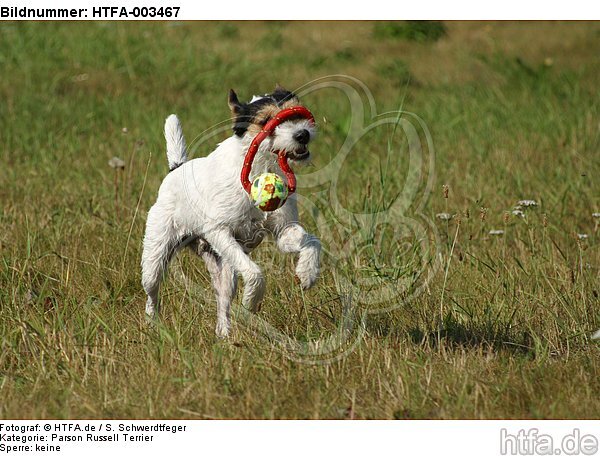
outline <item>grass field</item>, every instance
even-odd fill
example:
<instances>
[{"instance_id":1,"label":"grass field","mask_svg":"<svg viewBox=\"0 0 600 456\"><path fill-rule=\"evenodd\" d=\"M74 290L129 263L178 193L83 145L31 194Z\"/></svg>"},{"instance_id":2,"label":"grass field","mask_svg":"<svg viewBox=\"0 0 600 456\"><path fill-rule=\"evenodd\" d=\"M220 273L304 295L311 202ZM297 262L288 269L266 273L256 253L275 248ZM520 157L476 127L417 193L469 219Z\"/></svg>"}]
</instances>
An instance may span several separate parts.
<instances>
[{"instance_id":1,"label":"grass field","mask_svg":"<svg viewBox=\"0 0 600 456\"><path fill-rule=\"evenodd\" d=\"M0 418L600 418L600 350L590 336L600 325L600 218L600 155L600 23L509 23L473 22L420 25L375 23L1 23L0 28L0 348ZM417 114L427 124L436 151L431 193L420 210L433 252L427 267L437 274L418 291L419 270L414 239L401 241L388 234L344 231L330 213L327 183L298 190L315 208L302 211L305 222L324 242L323 275L316 287L304 294L293 281L293 258L275 253L268 242L252 255L267 270L268 292L259 318L299 344L326 338L337 331L349 298L339 284L375 283L373 290L408 282L404 290L369 308L357 297L354 346L346 344L335 359L316 362L289 353L254 327L241 311L236 313L231 341L218 341L214 335L215 307L205 267L187 251L178 257L162 291L163 317L155 326L145 323L139 265L145 215L167 170L162 133L163 119L173 111L181 117L188 142L229 117L226 96L232 86L242 98L272 90L277 81L291 90L333 73L360 79L372 93L379 113L401 109ZM352 213L386 209L407 182L408 158L400 135L387 125L364 136L343 165L337 183L338 201ZM321 135L312 147L314 167L299 172L299 178L324 167L340 150L354 115L340 91L330 88L308 94L303 101L316 115ZM348 256L336 259L330 244L345 238L354 243ZM523 209L525 217L511 214L517 200L534 199L539 206ZM206 155L225 132L194 149L195 156ZM312 216L319 212L333 232L320 231ZM107 166L113 155L126 161L122 172ZM435 216L440 212L454 216L448 221Z\"/></svg>"}]
</instances>

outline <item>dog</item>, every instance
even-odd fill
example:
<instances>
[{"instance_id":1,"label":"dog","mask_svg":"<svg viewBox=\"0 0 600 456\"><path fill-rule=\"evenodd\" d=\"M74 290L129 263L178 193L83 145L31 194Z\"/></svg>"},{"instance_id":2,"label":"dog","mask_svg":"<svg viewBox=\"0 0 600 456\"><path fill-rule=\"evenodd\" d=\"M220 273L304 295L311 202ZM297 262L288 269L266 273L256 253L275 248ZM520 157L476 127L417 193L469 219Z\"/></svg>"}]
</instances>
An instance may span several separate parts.
<instances>
[{"instance_id":1,"label":"dog","mask_svg":"<svg viewBox=\"0 0 600 456\"><path fill-rule=\"evenodd\" d=\"M312 287L319 276L321 243L316 237L306 232L299 222L296 196L291 194L283 206L273 212L263 212L255 206L241 184L240 174L246 153L253 139L267 122L283 109L301 105L297 95L279 86L272 93L253 97L249 103L241 103L233 89L229 91L228 102L233 118L233 134L206 157L188 160L186 143L179 120L173 113L165 121L165 134L168 162L170 171L161 184L156 202L148 212L141 263L142 271L142 285L147 295L146 313L151 319L158 315L159 307L158 292L169 262L177 252L186 246L202 257L206 264L216 296L217 306L216 335L225 338L230 334L230 307L236 293L238 275L242 276L244 283L242 304L253 312L259 311L265 288L265 278L259 266L250 258L249 253L260 244L266 235L273 235L281 252L298 254L295 276L305 290ZM310 156L309 145L316 135L315 123L303 118L286 120L276 128L273 134L261 143L253 164L250 181L263 172L275 172L285 180L274 151L283 150L292 167L308 162Z\"/></svg>"}]
</instances>

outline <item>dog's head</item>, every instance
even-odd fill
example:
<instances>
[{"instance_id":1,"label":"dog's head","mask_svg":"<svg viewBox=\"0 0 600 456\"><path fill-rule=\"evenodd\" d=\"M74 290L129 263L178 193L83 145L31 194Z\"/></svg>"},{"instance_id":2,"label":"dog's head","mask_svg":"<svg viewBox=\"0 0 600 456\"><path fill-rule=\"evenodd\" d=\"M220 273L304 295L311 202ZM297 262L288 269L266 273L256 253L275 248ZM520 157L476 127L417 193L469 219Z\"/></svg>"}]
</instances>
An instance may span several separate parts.
<instances>
[{"instance_id":1,"label":"dog's head","mask_svg":"<svg viewBox=\"0 0 600 456\"><path fill-rule=\"evenodd\" d=\"M241 103L234 91L230 90L228 102L234 118L233 132L239 137L250 140L258 134L267 122L281 110L300 105L298 97L293 93L277 85L273 93L262 96L254 96L249 103ZM306 161L310 156L308 145L314 137L316 132L314 124L303 118L293 118L277 126L268 144L272 150L284 150L288 159L297 162Z\"/></svg>"}]
</instances>

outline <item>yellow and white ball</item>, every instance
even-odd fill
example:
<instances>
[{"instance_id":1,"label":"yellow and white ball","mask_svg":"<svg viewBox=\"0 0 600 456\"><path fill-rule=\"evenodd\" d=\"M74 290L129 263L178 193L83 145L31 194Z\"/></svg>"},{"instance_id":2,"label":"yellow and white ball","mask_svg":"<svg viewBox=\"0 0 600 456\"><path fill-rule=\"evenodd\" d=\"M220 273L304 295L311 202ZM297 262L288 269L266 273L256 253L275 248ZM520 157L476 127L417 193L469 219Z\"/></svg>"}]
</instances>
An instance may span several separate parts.
<instances>
[{"instance_id":1,"label":"yellow and white ball","mask_svg":"<svg viewBox=\"0 0 600 456\"><path fill-rule=\"evenodd\" d=\"M254 180L251 187L251 197L256 207L266 212L273 211L283 206L288 196L288 189L286 184L280 176L274 173L263 173Z\"/></svg>"}]
</instances>

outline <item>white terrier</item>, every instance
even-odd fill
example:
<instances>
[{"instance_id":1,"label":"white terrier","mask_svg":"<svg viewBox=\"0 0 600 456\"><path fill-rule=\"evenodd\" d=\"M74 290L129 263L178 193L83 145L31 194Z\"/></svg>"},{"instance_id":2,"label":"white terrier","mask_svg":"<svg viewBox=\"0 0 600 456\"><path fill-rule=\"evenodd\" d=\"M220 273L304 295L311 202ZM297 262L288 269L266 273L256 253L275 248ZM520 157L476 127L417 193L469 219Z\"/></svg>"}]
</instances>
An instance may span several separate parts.
<instances>
[{"instance_id":1,"label":"white terrier","mask_svg":"<svg viewBox=\"0 0 600 456\"><path fill-rule=\"evenodd\" d=\"M295 194L291 194L283 206L272 212L263 212L256 208L241 184L240 175L246 153L253 139L267 121L283 109L299 105L299 100L294 94L278 86L274 92L263 97L254 97L250 103L240 103L233 89L229 94L229 105L234 117L233 135L224 141L208 156L188 161L185 141L178 118L172 114L164 122L168 161L171 172L162 181L157 200L148 213L142 256L142 284L147 294L146 314L154 318L159 309L158 291L169 262L177 251L187 245L203 258L210 273L217 300L217 315L216 334L226 338L230 329L230 306L236 292L238 273L245 283L242 303L254 312L259 310L265 287L265 280L261 270L247 255L270 233L275 237L279 249L284 252L299 253L296 274L303 288L307 289L315 283L319 272L320 243L317 238L307 233L299 223ZM310 154L307 146L316 133L313 123L305 119L291 119L280 124L270 136L262 142L253 164L250 181L263 172L274 172L284 177L273 151L284 150L292 165L308 161Z\"/></svg>"}]
</instances>

